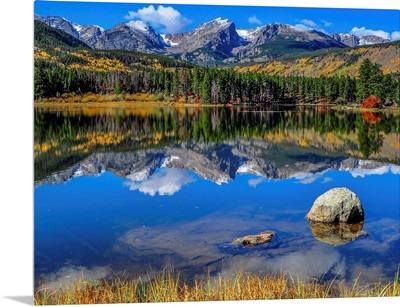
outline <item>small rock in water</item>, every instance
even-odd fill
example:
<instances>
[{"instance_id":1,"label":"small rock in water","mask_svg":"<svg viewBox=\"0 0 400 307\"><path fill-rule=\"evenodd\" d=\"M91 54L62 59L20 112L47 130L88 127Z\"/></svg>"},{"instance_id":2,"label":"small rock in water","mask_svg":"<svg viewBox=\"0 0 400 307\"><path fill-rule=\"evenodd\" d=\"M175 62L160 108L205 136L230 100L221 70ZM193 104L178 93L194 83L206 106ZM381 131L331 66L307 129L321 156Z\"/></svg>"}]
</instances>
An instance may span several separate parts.
<instances>
[{"instance_id":1,"label":"small rock in water","mask_svg":"<svg viewBox=\"0 0 400 307\"><path fill-rule=\"evenodd\" d=\"M364 220L364 211L358 196L353 192L346 188L334 188L319 196L306 216L307 219L314 222L333 223L356 223Z\"/></svg>"},{"instance_id":2,"label":"small rock in water","mask_svg":"<svg viewBox=\"0 0 400 307\"><path fill-rule=\"evenodd\" d=\"M272 231L265 231L255 235L249 235L235 239L232 244L241 244L247 247L250 247L259 245L271 242L272 238L274 234Z\"/></svg>"}]
</instances>

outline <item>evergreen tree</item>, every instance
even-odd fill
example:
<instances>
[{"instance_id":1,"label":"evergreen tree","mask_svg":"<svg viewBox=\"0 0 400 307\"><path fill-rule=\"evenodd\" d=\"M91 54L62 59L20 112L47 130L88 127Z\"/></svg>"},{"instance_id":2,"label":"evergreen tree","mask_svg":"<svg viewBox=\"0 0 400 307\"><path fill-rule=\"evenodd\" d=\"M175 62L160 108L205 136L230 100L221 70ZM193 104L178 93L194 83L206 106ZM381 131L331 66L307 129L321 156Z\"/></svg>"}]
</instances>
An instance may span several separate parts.
<instances>
[{"instance_id":1,"label":"evergreen tree","mask_svg":"<svg viewBox=\"0 0 400 307\"><path fill-rule=\"evenodd\" d=\"M357 99L362 100L371 95L374 95L380 98L384 95L384 89L382 85L383 73L378 64L372 62L368 59L364 59L359 69L359 75L357 85Z\"/></svg>"},{"instance_id":2,"label":"evergreen tree","mask_svg":"<svg viewBox=\"0 0 400 307\"><path fill-rule=\"evenodd\" d=\"M178 70L179 69L175 68L172 78L171 87L171 93L173 96L173 97L175 100L178 99L179 95L179 89L180 85L179 80L179 75Z\"/></svg>"},{"instance_id":3,"label":"evergreen tree","mask_svg":"<svg viewBox=\"0 0 400 307\"><path fill-rule=\"evenodd\" d=\"M204 73L203 79L201 85L201 101L205 104L210 104L211 102L211 93L212 79L209 70L207 69Z\"/></svg>"}]
</instances>

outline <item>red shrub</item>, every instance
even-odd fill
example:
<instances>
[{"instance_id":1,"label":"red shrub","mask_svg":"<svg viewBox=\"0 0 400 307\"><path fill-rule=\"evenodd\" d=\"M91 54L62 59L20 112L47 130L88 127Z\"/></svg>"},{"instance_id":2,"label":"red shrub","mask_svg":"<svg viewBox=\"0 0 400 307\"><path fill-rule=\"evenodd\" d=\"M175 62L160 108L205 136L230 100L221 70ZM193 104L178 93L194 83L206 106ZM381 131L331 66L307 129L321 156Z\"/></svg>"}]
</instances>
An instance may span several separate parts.
<instances>
[{"instance_id":1,"label":"red shrub","mask_svg":"<svg viewBox=\"0 0 400 307\"><path fill-rule=\"evenodd\" d=\"M365 99L362 103L362 108L379 108L381 104L381 99L377 98L373 95L371 95Z\"/></svg>"}]
</instances>

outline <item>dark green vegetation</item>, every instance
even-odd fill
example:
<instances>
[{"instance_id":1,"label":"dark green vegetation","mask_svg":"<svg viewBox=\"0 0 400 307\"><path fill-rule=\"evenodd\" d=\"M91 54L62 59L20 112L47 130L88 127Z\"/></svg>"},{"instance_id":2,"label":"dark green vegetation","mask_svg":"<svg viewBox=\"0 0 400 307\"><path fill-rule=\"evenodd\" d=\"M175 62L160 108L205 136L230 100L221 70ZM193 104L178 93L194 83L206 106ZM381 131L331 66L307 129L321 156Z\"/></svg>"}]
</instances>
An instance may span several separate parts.
<instances>
[{"instance_id":1,"label":"dark green vegetation","mask_svg":"<svg viewBox=\"0 0 400 307\"><path fill-rule=\"evenodd\" d=\"M347 76L323 76L316 77L268 75L262 72L238 72L229 68L198 67L186 62L179 61L166 57L123 51L109 51L93 50L80 44L74 39L61 31L53 29L39 21L35 21L35 51L34 98L39 101L47 98L73 94L80 95L87 93L104 94L120 94L145 93L157 94L158 100L211 104L261 103L266 104L294 104L300 102L312 103L321 102L341 104L351 102L360 102L369 94L375 95L388 105L400 101L399 74L384 74L379 66L370 62L362 65L359 78Z\"/></svg>"},{"instance_id":2,"label":"dark green vegetation","mask_svg":"<svg viewBox=\"0 0 400 307\"><path fill-rule=\"evenodd\" d=\"M267 44L256 47L262 51L258 56L265 55L273 59L278 59L285 55L289 55L293 56L304 55L305 52L313 52L319 50L326 50L326 48L322 48L317 44L310 44L310 42L304 41L300 41L296 40L296 35L278 35L272 40ZM336 47L335 50L338 49L340 50L341 48ZM290 39L287 38L290 37Z\"/></svg>"},{"instance_id":3,"label":"dark green vegetation","mask_svg":"<svg viewBox=\"0 0 400 307\"><path fill-rule=\"evenodd\" d=\"M278 40L277 44L280 48L279 49L281 51L275 54L280 55L273 60L280 60L282 61L293 60L306 57L311 59L316 57L336 55L341 56L346 60L346 65L348 66L354 63L361 57L364 52L359 51L366 49L368 50L368 46L364 45L347 48L340 48L334 47L312 50L304 48L294 48L301 46L301 42L299 45L291 45L292 49L288 52L282 52L284 49L284 45L278 44ZM370 47L386 48L392 46L398 49L400 44L398 40L393 42L375 44ZM349 54L348 50L352 50L353 52Z\"/></svg>"},{"instance_id":4,"label":"dark green vegetation","mask_svg":"<svg viewBox=\"0 0 400 307\"><path fill-rule=\"evenodd\" d=\"M382 71L379 66L379 65L372 63L369 59L365 59L362 63L359 70L359 81L357 84L357 95L359 99L363 100L371 95L384 99L388 99L392 101L398 100L399 90L399 82L395 82L391 75L383 75Z\"/></svg>"},{"instance_id":5,"label":"dark green vegetation","mask_svg":"<svg viewBox=\"0 0 400 307\"><path fill-rule=\"evenodd\" d=\"M34 46L46 46L49 48L53 48L57 47L71 49L75 48L79 48L90 49L90 47L80 40L70 35L63 31L54 28L49 26L42 22L34 19Z\"/></svg>"}]
</instances>

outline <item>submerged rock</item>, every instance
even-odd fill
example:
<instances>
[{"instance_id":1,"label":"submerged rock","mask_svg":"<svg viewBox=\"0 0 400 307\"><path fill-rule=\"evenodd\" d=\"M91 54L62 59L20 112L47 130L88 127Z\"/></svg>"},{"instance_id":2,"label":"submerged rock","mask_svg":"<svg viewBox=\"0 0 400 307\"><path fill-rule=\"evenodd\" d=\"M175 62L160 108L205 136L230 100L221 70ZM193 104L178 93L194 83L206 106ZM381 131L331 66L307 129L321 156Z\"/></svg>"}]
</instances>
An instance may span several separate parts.
<instances>
[{"instance_id":1,"label":"submerged rock","mask_svg":"<svg viewBox=\"0 0 400 307\"><path fill-rule=\"evenodd\" d=\"M249 235L235 239L232 244L241 244L247 247L250 247L259 245L271 242L272 238L274 234L272 231L265 231L255 235Z\"/></svg>"},{"instance_id":2,"label":"submerged rock","mask_svg":"<svg viewBox=\"0 0 400 307\"><path fill-rule=\"evenodd\" d=\"M334 246L338 246L343 245L355 240L359 237L365 237L370 235L362 230L364 222L357 223L353 224L344 224L346 223L333 224L318 222L309 221L311 231L315 238L320 241L328 244Z\"/></svg>"},{"instance_id":3,"label":"submerged rock","mask_svg":"<svg viewBox=\"0 0 400 307\"><path fill-rule=\"evenodd\" d=\"M364 211L358 196L353 192L346 188L333 188L317 198L309 212L307 213L306 218L310 221L326 223L357 223L364 220Z\"/></svg>"}]
</instances>

